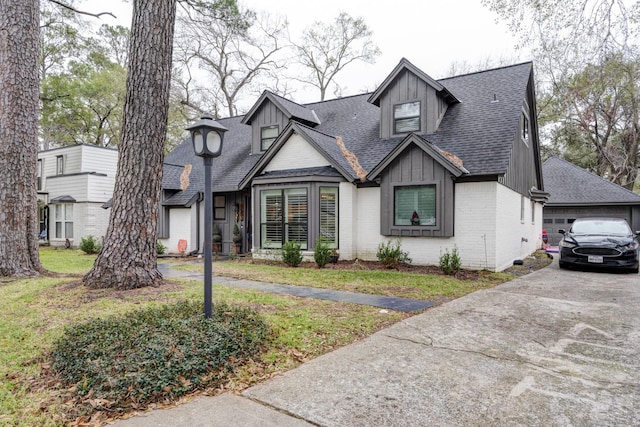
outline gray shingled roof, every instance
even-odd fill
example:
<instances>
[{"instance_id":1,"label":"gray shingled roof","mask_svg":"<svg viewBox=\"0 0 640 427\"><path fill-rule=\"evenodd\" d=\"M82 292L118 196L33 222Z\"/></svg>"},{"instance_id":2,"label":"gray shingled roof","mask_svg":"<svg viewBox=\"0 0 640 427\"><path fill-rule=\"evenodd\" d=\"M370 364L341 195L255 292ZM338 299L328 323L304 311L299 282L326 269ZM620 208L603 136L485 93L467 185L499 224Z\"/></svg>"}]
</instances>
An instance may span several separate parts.
<instances>
[{"instance_id":1,"label":"gray shingled roof","mask_svg":"<svg viewBox=\"0 0 640 427\"><path fill-rule=\"evenodd\" d=\"M519 125L523 102L526 96L527 85L532 69L532 63L523 64L441 80L440 83L451 90L461 102L450 106L441 123L438 131L425 138L442 149L452 153L461 158L470 175L489 175L506 173L510 161L511 151Z\"/></svg>"},{"instance_id":2,"label":"gray shingled roof","mask_svg":"<svg viewBox=\"0 0 640 427\"><path fill-rule=\"evenodd\" d=\"M212 191L217 192L237 191L239 183L262 155L251 155L251 127L240 123L242 116L223 119L216 119L219 123L229 129L224 136L222 154L218 157L213 159L212 174ZM179 177L182 172L181 165L192 164L192 170L189 179L191 185L184 191L188 193L204 190L204 173L203 160L194 154L191 140L189 137L168 154L165 158L165 167L163 171L163 188L170 189L180 189Z\"/></svg>"},{"instance_id":3,"label":"gray shingled roof","mask_svg":"<svg viewBox=\"0 0 640 427\"><path fill-rule=\"evenodd\" d=\"M640 195L632 192L558 157L551 157L544 162L542 167L545 186L545 191L551 194L547 206L558 205L581 205L628 204L640 205Z\"/></svg>"},{"instance_id":4,"label":"gray shingled roof","mask_svg":"<svg viewBox=\"0 0 640 427\"><path fill-rule=\"evenodd\" d=\"M513 143L519 127L519 120L532 68L531 62L441 80L437 81L461 101L449 107L437 131L431 134L422 134L422 138L459 157L462 161L469 176L502 174L507 172ZM346 146L358 158L362 168L369 172L382 161L404 138L380 139L379 132L380 111L378 107L368 102L371 93L300 105L273 94L268 93L296 117L305 116L306 120L313 118L308 114L312 111L320 123L312 128L306 127L302 128L333 160L335 165L339 166L351 174L353 179L358 179L335 142L335 136L341 136ZM222 155L213 161L213 192L235 191L263 154L251 155L251 126L245 124L242 116L216 120L229 129L225 134ZM166 156L164 188L179 189L179 174L176 167L190 162L194 167L190 177L191 187L185 191L203 191L203 173L202 160L195 157L190 140L186 140Z\"/></svg>"},{"instance_id":5,"label":"gray shingled roof","mask_svg":"<svg viewBox=\"0 0 640 427\"><path fill-rule=\"evenodd\" d=\"M257 101L242 120L242 124L251 124L254 114L258 111L260 106L268 99L276 105L288 119L306 123L312 125L320 124L318 118L314 111L304 106L265 90Z\"/></svg>"}]
</instances>

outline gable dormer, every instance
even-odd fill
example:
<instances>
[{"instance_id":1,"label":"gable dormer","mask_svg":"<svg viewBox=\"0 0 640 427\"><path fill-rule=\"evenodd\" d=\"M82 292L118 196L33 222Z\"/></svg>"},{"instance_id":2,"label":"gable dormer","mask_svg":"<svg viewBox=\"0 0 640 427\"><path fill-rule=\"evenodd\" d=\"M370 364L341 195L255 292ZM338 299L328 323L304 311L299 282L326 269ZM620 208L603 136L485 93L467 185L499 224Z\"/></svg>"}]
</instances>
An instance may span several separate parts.
<instances>
[{"instance_id":1,"label":"gable dormer","mask_svg":"<svg viewBox=\"0 0 640 427\"><path fill-rule=\"evenodd\" d=\"M367 100L380 108L380 138L387 138L404 136L411 132L422 134L427 134L435 132L449 105L460 101L442 85L412 64L404 57L375 92Z\"/></svg>"},{"instance_id":2,"label":"gable dormer","mask_svg":"<svg viewBox=\"0 0 640 427\"><path fill-rule=\"evenodd\" d=\"M252 131L251 154L258 154L267 150L290 121L295 121L311 127L317 126L320 122L314 111L294 102L274 94L265 90L258 100L240 122L252 126Z\"/></svg>"}]
</instances>

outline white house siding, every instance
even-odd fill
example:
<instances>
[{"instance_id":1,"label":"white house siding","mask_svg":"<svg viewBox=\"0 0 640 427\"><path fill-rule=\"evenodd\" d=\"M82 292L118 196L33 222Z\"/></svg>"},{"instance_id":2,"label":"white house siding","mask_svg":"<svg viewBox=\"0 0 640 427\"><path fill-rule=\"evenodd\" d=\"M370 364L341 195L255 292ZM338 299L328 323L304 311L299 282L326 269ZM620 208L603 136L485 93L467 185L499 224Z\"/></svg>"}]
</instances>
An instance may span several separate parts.
<instances>
[{"instance_id":1,"label":"white house siding","mask_svg":"<svg viewBox=\"0 0 640 427\"><path fill-rule=\"evenodd\" d=\"M535 203L535 215L532 215L531 199L524 197L524 220L521 220L521 195L503 186L498 184L497 198L498 202L496 234L497 238L496 257L496 270L502 270L508 267L517 259L522 259L541 247L542 215L542 204Z\"/></svg>"},{"instance_id":2,"label":"white house siding","mask_svg":"<svg viewBox=\"0 0 640 427\"><path fill-rule=\"evenodd\" d=\"M76 247L80 245L83 237L94 236L100 243L107 232L110 210L101 208L102 203L88 203L73 203L73 227L74 235L69 240L72 246ZM66 243L66 239L55 239L55 205L50 206L49 222L50 244L53 246L64 246Z\"/></svg>"},{"instance_id":3,"label":"white house siding","mask_svg":"<svg viewBox=\"0 0 640 427\"><path fill-rule=\"evenodd\" d=\"M111 174L106 176L100 175L87 175L87 200L94 202L107 202L113 195L113 191L115 184L115 174Z\"/></svg>"},{"instance_id":4,"label":"white house siding","mask_svg":"<svg viewBox=\"0 0 640 427\"><path fill-rule=\"evenodd\" d=\"M85 145L86 146L82 146L82 162L81 169L77 172L91 172L95 171L106 174L109 176L115 176L117 168L118 154L118 150Z\"/></svg>"},{"instance_id":5,"label":"white house siding","mask_svg":"<svg viewBox=\"0 0 640 427\"><path fill-rule=\"evenodd\" d=\"M196 205L192 208L173 208L169 210L169 218L171 230L169 239L158 239L167 249L167 253L178 253L178 242L181 238L187 241L187 247L186 252L190 252L197 249L197 240L196 231L198 228L194 220L191 219L196 217Z\"/></svg>"},{"instance_id":6,"label":"white house siding","mask_svg":"<svg viewBox=\"0 0 640 427\"><path fill-rule=\"evenodd\" d=\"M46 191L47 190L49 194L49 200L56 198L56 197L68 195L73 197L78 202L88 200L88 175L81 175L69 176L61 175L48 178Z\"/></svg>"},{"instance_id":7,"label":"white house siding","mask_svg":"<svg viewBox=\"0 0 640 427\"><path fill-rule=\"evenodd\" d=\"M269 163L264 171L270 171L285 170L314 167L323 166L330 166L329 162L299 134L293 134L280 149L274 157Z\"/></svg>"},{"instance_id":8,"label":"white house siding","mask_svg":"<svg viewBox=\"0 0 640 427\"><path fill-rule=\"evenodd\" d=\"M415 237L405 237L401 239L401 248L408 252L414 264L438 265L440 257L445 251L457 248L464 268L475 269L501 270L511 265L514 259L521 258L533 252L540 244L539 237L542 211L540 204L536 205L536 221L532 225L531 216L531 206L528 198L525 202L525 222L520 222L520 195L496 182L456 183L455 206L455 236L450 238ZM352 257L367 260L375 260L378 245L382 242L396 240L380 235L380 192L378 188L357 189L357 197L352 198L357 204L357 219L354 224L355 250ZM341 222L340 232L346 239L348 223ZM349 259L347 251L343 254L342 248L344 244L341 238L341 257ZM345 210L343 206L345 199L341 194L341 210ZM527 242L521 241L522 237L526 238Z\"/></svg>"},{"instance_id":9,"label":"white house siding","mask_svg":"<svg viewBox=\"0 0 640 427\"><path fill-rule=\"evenodd\" d=\"M341 259L351 259L355 258L354 254L357 253L357 247L355 246L357 241L357 230L358 210L356 209L359 192L353 183L344 182L339 185L339 216L338 220L339 232L339 241L338 246Z\"/></svg>"}]
</instances>

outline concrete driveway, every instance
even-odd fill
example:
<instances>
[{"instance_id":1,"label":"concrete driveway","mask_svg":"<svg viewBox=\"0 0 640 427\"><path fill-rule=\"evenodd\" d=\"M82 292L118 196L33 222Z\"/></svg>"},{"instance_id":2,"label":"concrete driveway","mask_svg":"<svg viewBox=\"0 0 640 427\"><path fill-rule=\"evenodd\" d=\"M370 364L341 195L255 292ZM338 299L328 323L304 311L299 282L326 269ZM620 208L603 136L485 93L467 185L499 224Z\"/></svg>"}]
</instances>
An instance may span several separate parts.
<instances>
[{"instance_id":1,"label":"concrete driveway","mask_svg":"<svg viewBox=\"0 0 640 427\"><path fill-rule=\"evenodd\" d=\"M427 426L567 426L640 425L640 277L636 274L614 274L559 270L556 260L551 266L490 290L478 292L451 302L382 331L363 341L318 358L279 378L248 390L246 396L316 424L330 426Z\"/></svg>"},{"instance_id":2,"label":"concrete driveway","mask_svg":"<svg viewBox=\"0 0 640 427\"><path fill-rule=\"evenodd\" d=\"M279 425L371 426L640 426L640 277L636 274L615 274L559 270L556 260L551 266L492 289L477 292L438 307L381 331L364 340L318 358L267 382L249 389L241 396L203 398L174 409L154 412L119 425L125 426L195 425Z\"/></svg>"}]
</instances>

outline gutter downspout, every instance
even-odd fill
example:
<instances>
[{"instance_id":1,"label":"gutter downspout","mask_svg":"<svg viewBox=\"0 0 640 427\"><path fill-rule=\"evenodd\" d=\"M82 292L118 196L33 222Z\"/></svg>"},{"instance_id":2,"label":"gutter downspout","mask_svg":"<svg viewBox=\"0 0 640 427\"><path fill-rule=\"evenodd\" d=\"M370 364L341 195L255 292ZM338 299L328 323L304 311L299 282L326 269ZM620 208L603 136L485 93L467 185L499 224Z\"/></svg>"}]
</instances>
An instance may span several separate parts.
<instances>
[{"instance_id":1,"label":"gutter downspout","mask_svg":"<svg viewBox=\"0 0 640 427\"><path fill-rule=\"evenodd\" d=\"M195 249L189 253L190 256L194 256L200 252L200 204L204 199L203 193L198 191L198 197L196 201L196 249Z\"/></svg>"}]
</instances>

